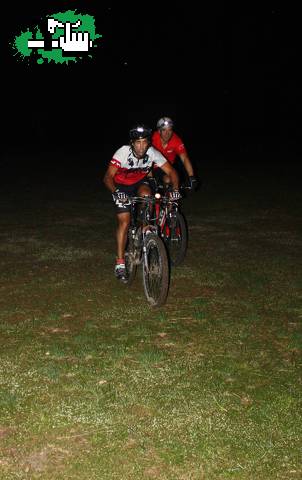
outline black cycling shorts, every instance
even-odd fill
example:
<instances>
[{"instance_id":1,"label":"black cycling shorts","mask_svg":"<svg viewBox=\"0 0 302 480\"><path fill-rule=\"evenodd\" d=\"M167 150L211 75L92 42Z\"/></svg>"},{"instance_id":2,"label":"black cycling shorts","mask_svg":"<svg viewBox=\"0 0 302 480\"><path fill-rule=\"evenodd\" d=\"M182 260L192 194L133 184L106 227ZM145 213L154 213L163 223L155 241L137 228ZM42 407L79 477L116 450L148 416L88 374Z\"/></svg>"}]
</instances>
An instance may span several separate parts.
<instances>
[{"instance_id":1,"label":"black cycling shorts","mask_svg":"<svg viewBox=\"0 0 302 480\"><path fill-rule=\"evenodd\" d=\"M154 168L153 171L153 176L158 184L160 185L163 184L163 177L167 174L160 168Z\"/></svg>"},{"instance_id":2,"label":"black cycling shorts","mask_svg":"<svg viewBox=\"0 0 302 480\"><path fill-rule=\"evenodd\" d=\"M150 187L152 191L152 188L147 177L144 177L143 179L131 185L120 184L116 184L116 188L120 191L123 192L130 197L132 196L136 196L138 188L142 185L146 185ZM116 211L117 213L121 213L130 212L130 202L128 202L124 204L120 203L117 206L115 203Z\"/></svg>"}]
</instances>

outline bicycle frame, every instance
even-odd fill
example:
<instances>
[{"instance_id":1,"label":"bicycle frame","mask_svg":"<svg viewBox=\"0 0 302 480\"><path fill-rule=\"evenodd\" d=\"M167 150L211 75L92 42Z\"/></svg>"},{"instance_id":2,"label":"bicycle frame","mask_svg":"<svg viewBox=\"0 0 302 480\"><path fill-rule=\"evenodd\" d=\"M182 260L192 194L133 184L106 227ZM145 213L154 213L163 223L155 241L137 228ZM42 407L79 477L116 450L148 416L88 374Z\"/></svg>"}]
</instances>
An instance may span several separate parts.
<instances>
[{"instance_id":1,"label":"bicycle frame","mask_svg":"<svg viewBox=\"0 0 302 480\"><path fill-rule=\"evenodd\" d=\"M152 231L154 233L158 234L157 228L155 223L156 217L152 216L153 207L156 199L153 197L146 196L144 197L130 197L131 204L130 209L130 224L129 228L134 239L136 233L139 228L143 229L142 230L143 239L146 233L146 230ZM139 213L144 215L144 218L138 218L137 205L142 205L146 207Z\"/></svg>"},{"instance_id":2,"label":"bicycle frame","mask_svg":"<svg viewBox=\"0 0 302 480\"><path fill-rule=\"evenodd\" d=\"M155 194L156 201L155 206L155 222L159 230L159 235L163 240L169 252L170 262L172 266L180 265L183 261L185 257L187 248L187 237L188 239L186 220L179 207L179 202L171 200L169 194L172 188L168 185L164 185L159 188ZM181 187L181 190L186 190L186 187Z\"/></svg>"},{"instance_id":3,"label":"bicycle frame","mask_svg":"<svg viewBox=\"0 0 302 480\"><path fill-rule=\"evenodd\" d=\"M169 198L166 191L163 195L158 192L155 195L155 222L159 229L159 233L162 237L164 234L164 230L166 230L165 234L169 234L169 225L167 224L167 220L170 216L170 221L173 216L175 216L179 208L178 201L174 201Z\"/></svg>"}]
</instances>

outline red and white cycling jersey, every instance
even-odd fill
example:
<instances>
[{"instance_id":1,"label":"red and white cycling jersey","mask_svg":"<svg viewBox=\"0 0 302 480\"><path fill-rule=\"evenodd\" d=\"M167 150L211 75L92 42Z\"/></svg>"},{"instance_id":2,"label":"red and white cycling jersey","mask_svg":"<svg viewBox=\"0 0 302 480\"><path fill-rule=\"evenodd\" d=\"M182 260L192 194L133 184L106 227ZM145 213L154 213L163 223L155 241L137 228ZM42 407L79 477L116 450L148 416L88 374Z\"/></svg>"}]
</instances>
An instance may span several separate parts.
<instances>
[{"instance_id":1,"label":"red and white cycling jersey","mask_svg":"<svg viewBox=\"0 0 302 480\"><path fill-rule=\"evenodd\" d=\"M164 148L162 145L160 134L158 131L154 131L152 138L152 145L162 153L171 164L175 163L176 156L182 153L186 153L186 149L183 142L179 136L174 132L173 132L172 136Z\"/></svg>"},{"instance_id":2,"label":"red and white cycling jersey","mask_svg":"<svg viewBox=\"0 0 302 480\"><path fill-rule=\"evenodd\" d=\"M166 163L167 159L157 150L151 146L148 149L144 157L140 159L136 158L132 150L131 146L124 145L115 152L109 164L118 168L114 178L114 181L119 184L131 185L143 179L148 174L151 169L153 164L156 164L159 168Z\"/></svg>"}]
</instances>

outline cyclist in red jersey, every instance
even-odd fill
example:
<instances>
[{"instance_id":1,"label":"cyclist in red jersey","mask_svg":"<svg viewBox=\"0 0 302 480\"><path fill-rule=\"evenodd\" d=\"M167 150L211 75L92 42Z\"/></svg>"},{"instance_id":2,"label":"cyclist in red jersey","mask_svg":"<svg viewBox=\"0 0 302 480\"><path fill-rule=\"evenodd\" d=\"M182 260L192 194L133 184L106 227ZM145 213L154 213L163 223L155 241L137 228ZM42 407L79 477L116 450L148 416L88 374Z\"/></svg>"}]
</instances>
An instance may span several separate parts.
<instances>
[{"instance_id":1,"label":"cyclist in red jersey","mask_svg":"<svg viewBox=\"0 0 302 480\"><path fill-rule=\"evenodd\" d=\"M177 172L162 154L151 145L151 140L152 130L142 124L138 124L129 131L130 141L130 145L124 145L115 152L109 164L103 180L105 185L112 194L113 201L116 207L117 219L117 229L116 233L117 247L117 255L115 269L115 274L118 279L122 281L126 281L125 257L125 249L130 221L130 196L151 196L152 190L148 175L154 164L170 178L173 189L171 196L173 200L177 200L181 197L178 190L179 184L179 180Z\"/></svg>"},{"instance_id":2,"label":"cyclist in red jersey","mask_svg":"<svg viewBox=\"0 0 302 480\"><path fill-rule=\"evenodd\" d=\"M170 117L161 117L157 123L157 131L154 132L152 136L152 145L163 154L168 161L173 165L176 161L176 157L179 157L182 162L189 179L189 184L191 189L195 189L197 185L197 181L194 175L193 167L182 139L173 131L174 124ZM171 179L155 166L153 170L154 177L165 183L171 183Z\"/></svg>"}]
</instances>

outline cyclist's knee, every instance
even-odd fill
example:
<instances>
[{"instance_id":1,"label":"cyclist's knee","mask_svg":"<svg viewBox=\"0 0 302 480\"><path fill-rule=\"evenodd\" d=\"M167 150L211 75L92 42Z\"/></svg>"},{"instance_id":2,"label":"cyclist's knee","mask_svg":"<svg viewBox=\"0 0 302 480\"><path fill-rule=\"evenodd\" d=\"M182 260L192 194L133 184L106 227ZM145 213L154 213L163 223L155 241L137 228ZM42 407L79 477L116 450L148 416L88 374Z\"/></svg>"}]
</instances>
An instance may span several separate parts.
<instances>
[{"instance_id":1,"label":"cyclist's knee","mask_svg":"<svg viewBox=\"0 0 302 480\"><path fill-rule=\"evenodd\" d=\"M125 229L129 226L130 222L130 214L127 213L117 214L117 219L119 228L124 229Z\"/></svg>"}]
</instances>

